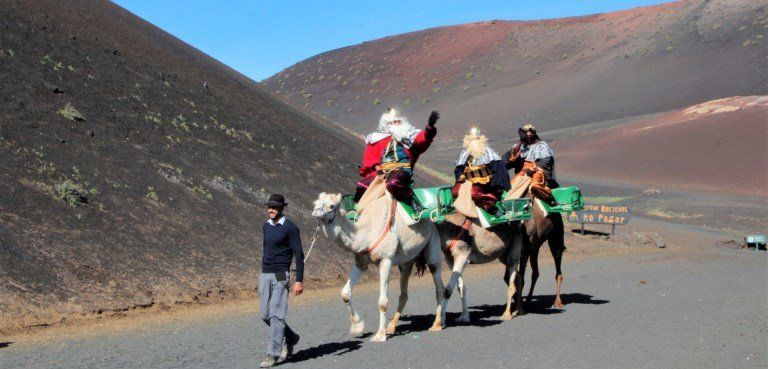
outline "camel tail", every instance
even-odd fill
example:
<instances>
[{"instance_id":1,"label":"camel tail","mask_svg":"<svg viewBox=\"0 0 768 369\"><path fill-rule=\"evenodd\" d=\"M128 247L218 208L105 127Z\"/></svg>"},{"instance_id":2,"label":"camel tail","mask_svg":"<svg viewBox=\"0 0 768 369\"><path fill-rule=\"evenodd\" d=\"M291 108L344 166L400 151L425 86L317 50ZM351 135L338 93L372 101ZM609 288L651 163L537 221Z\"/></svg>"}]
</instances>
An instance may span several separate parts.
<instances>
[{"instance_id":1,"label":"camel tail","mask_svg":"<svg viewBox=\"0 0 768 369\"><path fill-rule=\"evenodd\" d=\"M415 260L416 274L417 276L421 277L428 268L428 264L427 253L428 248L426 246L418 255Z\"/></svg>"}]
</instances>

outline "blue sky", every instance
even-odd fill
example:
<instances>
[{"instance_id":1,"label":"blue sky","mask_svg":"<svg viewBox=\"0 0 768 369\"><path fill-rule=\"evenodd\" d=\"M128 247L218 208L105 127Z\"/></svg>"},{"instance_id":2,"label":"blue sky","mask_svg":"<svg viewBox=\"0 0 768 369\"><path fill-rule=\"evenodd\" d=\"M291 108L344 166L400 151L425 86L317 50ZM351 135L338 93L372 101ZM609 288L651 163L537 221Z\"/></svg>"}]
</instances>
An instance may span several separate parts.
<instances>
[{"instance_id":1,"label":"blue sky","mask_svg":"<svg viewBox=\"0 0 768 369\"><path fill-rule=\"evenodd\" d=\"M382 37L439 26L486 20L526 20L564 17L613 11L666 2L658 0L483 0L467 1L450 0L374 1L310 1L280 0L266 1L228 0L224 1L210 0L113 0L118 4L150 22L255 80L262 80L299 61L326 51Z\"/></svg>"}]
</instances>

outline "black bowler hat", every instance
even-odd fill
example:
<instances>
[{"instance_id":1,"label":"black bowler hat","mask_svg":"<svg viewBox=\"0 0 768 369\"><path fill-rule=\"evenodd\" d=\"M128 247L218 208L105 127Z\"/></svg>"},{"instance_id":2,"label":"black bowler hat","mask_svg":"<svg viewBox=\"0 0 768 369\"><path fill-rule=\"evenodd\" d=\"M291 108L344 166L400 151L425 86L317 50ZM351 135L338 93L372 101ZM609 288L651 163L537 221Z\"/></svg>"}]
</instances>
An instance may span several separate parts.
<instances>
[{"instance_id":1,"label":"black bowler hat","mask_svg":"<svg viewBox=\"0 0 768 369\"><path fill-rule=\"evenodd\" d=\"M269 199L265 204L266 206L271 207L284 207L288 205L285 201L284 196L279 194L272 194Z\"/></svg>"}]
</instances>

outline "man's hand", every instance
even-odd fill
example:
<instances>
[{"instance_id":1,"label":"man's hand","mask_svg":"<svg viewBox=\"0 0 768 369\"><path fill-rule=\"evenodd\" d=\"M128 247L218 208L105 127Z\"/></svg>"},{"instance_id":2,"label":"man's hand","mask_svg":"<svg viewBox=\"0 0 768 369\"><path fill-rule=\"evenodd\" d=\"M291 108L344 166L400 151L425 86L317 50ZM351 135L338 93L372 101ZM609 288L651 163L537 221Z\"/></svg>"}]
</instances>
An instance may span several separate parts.
<instances>
[{"instance_id":1,"label":"man's hand","mask_svg":"<svg viewBox=\"0 0 768 369\"><path fill-rule=\"evenodd\" d=\"M303 286L302 282L295 282L293 286L293 289L294 295L300 295L303 291Z\"/></svg>"},{"instance_id":2,"label":"man's hand","mask_svg":"<svg viewBox=\"0 0 768 369\"><path fill-rule=\"evenodd\" d=\"M430 127L434 127L436 123L439 118L440 117L438 112L436 111L432 111L430 115L428 120L428 124Z\"/></svg>"}]
</instances>

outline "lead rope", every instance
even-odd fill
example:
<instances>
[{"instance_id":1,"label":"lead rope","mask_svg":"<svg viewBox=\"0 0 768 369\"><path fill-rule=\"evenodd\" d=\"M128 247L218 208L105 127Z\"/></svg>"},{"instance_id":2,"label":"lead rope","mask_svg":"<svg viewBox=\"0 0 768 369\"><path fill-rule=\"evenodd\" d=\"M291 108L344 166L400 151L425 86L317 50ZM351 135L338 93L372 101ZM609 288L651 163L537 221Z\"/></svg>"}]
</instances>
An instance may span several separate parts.
<instances>
[{"instance_id":1,"label":"lead rope","mask_svg":"<svg viewBox=\"0 0 768 369\"><path fill-rule=\"evenodd\" d=\"M304 262L306 265L306 260L307 262L309 256L311 253L315 243L317 239L317 235L320 229L320 225L316 226L316 227L312 237L309 249L306 255L305 254Z\"/></svg>"}]
</instances>

